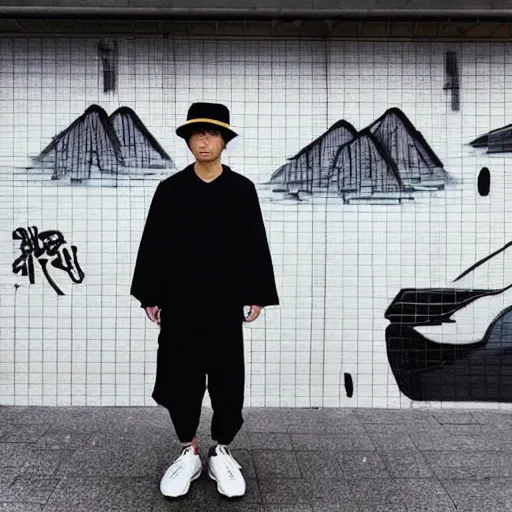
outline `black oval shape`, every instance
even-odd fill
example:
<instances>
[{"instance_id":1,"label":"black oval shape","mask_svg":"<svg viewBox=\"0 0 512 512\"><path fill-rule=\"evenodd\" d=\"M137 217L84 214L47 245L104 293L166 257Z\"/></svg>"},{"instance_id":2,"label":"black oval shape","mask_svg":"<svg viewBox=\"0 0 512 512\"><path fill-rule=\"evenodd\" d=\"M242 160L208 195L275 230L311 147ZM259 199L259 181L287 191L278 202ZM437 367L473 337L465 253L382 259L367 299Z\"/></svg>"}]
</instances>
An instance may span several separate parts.
<instances>
[{"instance_id":1,"label":"black oval shape","mask_svg":"<svg viewBox=\"0 0 512 512\"><path fill-rule=\"evenodd\" d=\"M344 382L346 393L348 397L352 397L353 395L353 385L352 376L348 373L344 373Z\"/></svg>"},{"instance_id":2,"label":"black oval shape","mask_svg":"<svg viewBox=\"0 0 512 512\"><path fill-rule=\"evenodd\" d=\"M487 196L490 191L490 182L491 178L489 169L487 167L483 167L480 171L477 182L478 191L481 196Z\"/></svg>"}]
</instances>

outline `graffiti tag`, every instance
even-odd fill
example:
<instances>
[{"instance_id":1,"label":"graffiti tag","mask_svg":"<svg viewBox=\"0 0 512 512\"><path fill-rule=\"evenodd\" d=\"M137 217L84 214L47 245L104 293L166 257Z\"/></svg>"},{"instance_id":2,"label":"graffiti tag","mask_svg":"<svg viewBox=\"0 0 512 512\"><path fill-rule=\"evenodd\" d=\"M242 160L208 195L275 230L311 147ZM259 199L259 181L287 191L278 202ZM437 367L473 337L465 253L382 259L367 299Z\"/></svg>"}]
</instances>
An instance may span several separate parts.
<instances>
[{"instance_id":1,"label":"graffiti tag","mask_svg":"<svg viewBox=\"0 0 512 512\"><path fill-rule=\"evenodd\" d=\"M27 229L20 227L13 231L13 240L20 240L20 248L21 254L12 264L13 273L28 277L31 284L35 284L35 260L39 263L48 282L59 296L64 294L51 277L48 266L48 262L56 269L66 272L73 283L78 284L84 280L84 274L78 262L76 246L72 245L68 248L67 243L62 233L57 230L50 230L39 232L37 227L33 226Z\"/></svg>"}]
</instances>

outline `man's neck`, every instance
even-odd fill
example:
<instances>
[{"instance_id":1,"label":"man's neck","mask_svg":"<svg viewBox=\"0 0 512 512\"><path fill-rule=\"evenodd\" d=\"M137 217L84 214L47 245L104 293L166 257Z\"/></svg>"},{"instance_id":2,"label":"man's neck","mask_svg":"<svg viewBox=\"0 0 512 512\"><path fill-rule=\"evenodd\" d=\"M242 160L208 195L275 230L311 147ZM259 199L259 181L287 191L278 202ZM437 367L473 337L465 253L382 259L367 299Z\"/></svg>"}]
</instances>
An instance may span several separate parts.
<instances>
[{"instance_id":1,"label":"man's neck","mask_svg":"<svg viewBox=\"0 0 512 512\"><path fill-rule=\"evenodd\" d=\"M196 161L194 165L194 169L197 175L206 182L214 180L217 177L223 172L223 168L220 159L210 162L200 162Z\"/></svg>"}]
</instances>

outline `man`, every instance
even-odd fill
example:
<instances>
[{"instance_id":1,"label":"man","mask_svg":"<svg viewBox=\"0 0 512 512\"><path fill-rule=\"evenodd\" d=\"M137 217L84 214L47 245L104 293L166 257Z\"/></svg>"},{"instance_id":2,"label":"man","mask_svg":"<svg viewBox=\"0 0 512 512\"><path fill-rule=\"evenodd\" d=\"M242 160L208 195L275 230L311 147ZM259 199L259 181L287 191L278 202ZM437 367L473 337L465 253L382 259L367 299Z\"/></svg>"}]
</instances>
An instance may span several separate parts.
<instances>
[{"instance_id":1,"label":"man","mask_svg":"<svg viewBox=\"0 0 512 512\"><path fill-rule=\"evenodd\" d=\"M222 104L195 103L189 109L186 123L175 131L185 140L196 162L161 182L156 189L149 211L139 249L130 293L140 301L150 320L159 325L156 381L152 396L157 403L167 408L179 439L183 445L181 454L165 472L160 483L161 492L166 496L177 497L187 493L191 482L201 475L202 465L195 438L208 376L208 389L213 411L210 436L217 443L210 448L208 455L209 476L217 482L218 491L229 497L242 496L247 488L239 466L228 447L243 424L244 378L243 323L255 321L264 306L279 304L272 262L258 196L254 184L248 179L221 163L221 154L227 143L238 135L230 128L229 110ZM248 314L244 316L245 306L250 306Z\"/></svg>"}]
</instances>

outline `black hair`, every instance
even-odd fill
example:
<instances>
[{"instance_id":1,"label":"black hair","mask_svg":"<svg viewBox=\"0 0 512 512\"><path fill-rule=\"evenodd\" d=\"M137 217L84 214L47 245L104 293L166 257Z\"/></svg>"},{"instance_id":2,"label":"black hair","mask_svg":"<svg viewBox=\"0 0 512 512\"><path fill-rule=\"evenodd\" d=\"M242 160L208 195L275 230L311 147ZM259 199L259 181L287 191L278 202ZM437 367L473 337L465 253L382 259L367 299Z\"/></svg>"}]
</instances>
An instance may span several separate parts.
<instances>
[{"instance_id":1,"label":"black hair","mask_svg":"<svg viewBox=\"0 0 512 512\"><path fill-rule=\"evenodd\" d=\"M226 148L227 142L223 131L220 127L218 128L214 125L206 123L195 123L192 127L191 125L186 137L186 143L190 150L189 140L194 133L206 131L215 131L219 133L223 140L224 144L224 149Z\"/></svg>"}]
</instances>

